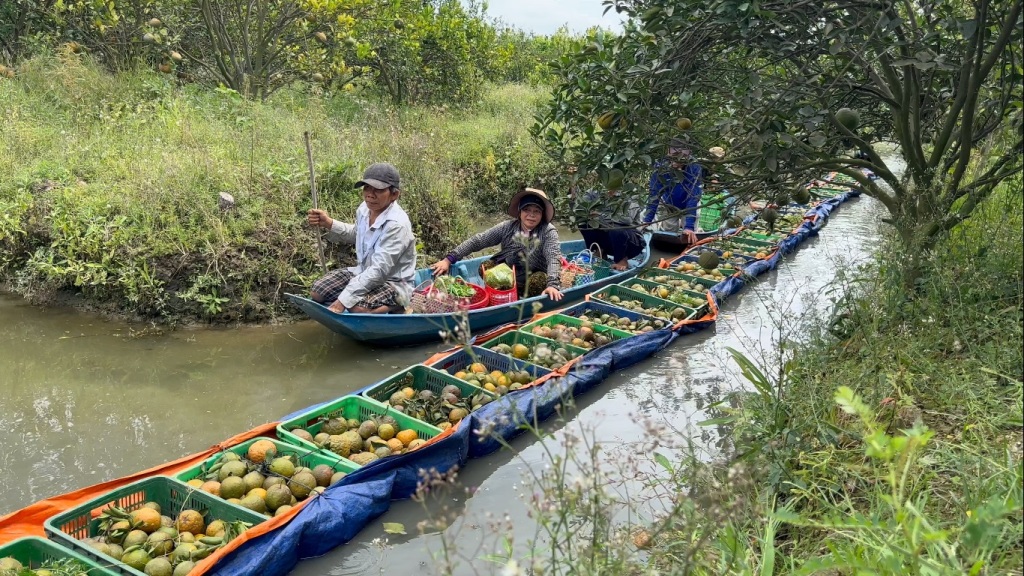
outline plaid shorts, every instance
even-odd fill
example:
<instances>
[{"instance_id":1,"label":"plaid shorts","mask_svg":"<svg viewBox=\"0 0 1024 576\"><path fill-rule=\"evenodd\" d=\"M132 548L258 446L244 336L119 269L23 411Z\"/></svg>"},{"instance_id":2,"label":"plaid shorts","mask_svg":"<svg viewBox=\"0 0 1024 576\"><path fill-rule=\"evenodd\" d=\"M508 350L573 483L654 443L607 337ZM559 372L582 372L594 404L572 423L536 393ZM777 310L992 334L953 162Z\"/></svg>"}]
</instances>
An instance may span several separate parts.
<instances>
[{"instance_id":1,"label":"plaid shorts","mask_svg":"<svg viewBox=\"0 0 1024 576\"><path fill-rule=\"evenodd\" d=\"M328 305L336 300L355 276L350 270L342 268L331 271L325 276L315 281L312 285L311 291L318 294L324 298L323 302ZM370 290L362 300L358 302L356 306L372 309L382 306L399 307L398 298L398 292L389 283L385 283L380 286Z\"/></svg>"}]
</instances>

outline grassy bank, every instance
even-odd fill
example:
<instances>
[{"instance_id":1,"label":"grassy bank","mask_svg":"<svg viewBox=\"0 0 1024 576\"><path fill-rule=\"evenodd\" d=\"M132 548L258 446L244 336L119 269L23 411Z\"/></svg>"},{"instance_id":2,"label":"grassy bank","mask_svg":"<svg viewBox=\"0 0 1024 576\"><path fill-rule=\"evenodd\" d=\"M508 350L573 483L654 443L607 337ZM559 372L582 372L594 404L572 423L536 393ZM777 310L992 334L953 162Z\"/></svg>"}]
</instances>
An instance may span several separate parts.
<instances>
[{"instance_id":1,"label":"grassy bank","mask_svg":"<svg viewBox=\"0 0 1024 576\"><path fill-rule=\"evenodd\" d=\"M759 479L746 495L762 513L748 509L736 526L750 537L763 537L775 521L775 538L760 548L775 550L776 567L808 574L824 568L836 573L1018 574L1024 557L1024 473L1021 462L1022 390L1022 341L1022 208L1019 179L952 234L928 259L927 272L913 295L903 291L903 260L895 247L882 247L875 266L853 278L834 316L818 328L812 341L798 348L780 375L762 380L758 394L743 398L734 435L742 463Z\"/></svg>"},{"instance_id":2,"label":"grassy bank","mask_svg":"<svg viewBox=\"0 0 1024 576\"><path fill-rule=\"evenodd\" d=\"M441 254L466 235L469 224L481 209L496 209L515 187L524 183L557 188L548 175L558 173L530 143L526 128L544 91L515 85L491 87L471 109L392 109L355 91L331 96L311 93L301 86L282 91L266 102L247 101L230 92L178 86L171 77L148 71L111 75L81 56L37 58L20 65L16 78L0 80L0 278L13 290L39 300L70 292L82 294L80 301L114 311L164 320L263 321L290 312L280 298L286 291L305 291L318 269L314 236L303 224L303 213L311 205L302 133L311 131L322 206L338 217L351 218L360 198L351 188L365 164L388 160L401 168L405 192L402 201L414 221L423 256ZM233 195L235 207L224 211L218 206L221 191ZM331 256L342 263L352 255L345 250Z\"/></svg>"}]
</instances>

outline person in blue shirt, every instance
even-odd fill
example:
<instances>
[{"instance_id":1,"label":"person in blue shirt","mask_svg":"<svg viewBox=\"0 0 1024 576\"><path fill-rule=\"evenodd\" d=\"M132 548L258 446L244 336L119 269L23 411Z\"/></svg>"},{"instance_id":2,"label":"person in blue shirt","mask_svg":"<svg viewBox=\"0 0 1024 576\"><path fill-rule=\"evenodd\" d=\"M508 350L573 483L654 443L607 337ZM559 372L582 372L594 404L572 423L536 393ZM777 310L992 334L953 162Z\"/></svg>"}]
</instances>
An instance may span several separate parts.
<instances>
[{"instance_id":1,"label":"person in blue shirt","mask_svg":"<svg viewBox=\"0 0 1024 576\"><path fill-rule=\"evenodd\" d=\"M644 225L653 223L653 228L664 231L679 232L681 240L686 244L692 244L696 242L697 209L701 200L704 168L692 157L690 146L681 139L675 138L670 141L665 159L655 164L650 181L650 194L646 211L643 220Z\"/></svg>"}]
</instances>

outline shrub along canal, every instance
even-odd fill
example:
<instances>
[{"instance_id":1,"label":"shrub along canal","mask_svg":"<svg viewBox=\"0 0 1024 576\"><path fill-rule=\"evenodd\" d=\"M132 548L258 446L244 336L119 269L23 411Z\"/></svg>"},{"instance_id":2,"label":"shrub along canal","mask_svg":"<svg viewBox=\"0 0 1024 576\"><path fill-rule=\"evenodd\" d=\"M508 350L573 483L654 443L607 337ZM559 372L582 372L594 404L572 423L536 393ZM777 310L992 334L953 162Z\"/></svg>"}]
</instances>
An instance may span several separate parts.
<instances>
[{"instance_id":1,"label":"shrub along canal","mask_svg":"<svg viewBox=\"0 0 1024 576\"><path fill-rule=\"evenodd\" d=\"M0 442L5 448L0 459L0 515L46 497L137 471L205 448L239 432L310 405L340 396L383 378L444 348L441 344L394 350L368 348L339 337L310 321L290 325L231 329L184 329L164 334L67 310L34 308L15 298L0 295ZM745 385L726 348L737 348L756 360L770 357L781 332L791 338L797 322L821 315L829 307L828 286L838 272L868 258L878 238L881 206L863 197L841 206L818 237L809 240L774 271L726 302L716 327L678 340L653 357L612 375L592 392L577 399L577 412L568 423L549 423L555 446L567 432L579 433L581 426L610 447L608 455L644 452L647 418L672 426L679 435L695 438L706 457L714 456L726 432L696 424L716 415L707 407ZM474 561L462 561L462 570L494 570L484 555L497 551L491 519L509 515L518 547L534 536L534 523L518 495L528 496L533 489L524 489L527 467L542 468L547 455L540 444L522 436L512 443L518 455L506 450L470 462L460 475L460 483L475 490L472 495L458 494L445 502L456 517L446 531ZM415 525L427 516L421 504L403 500L361 532L356 539L321 558L300 562L295 575L394 573L399 574L437 573L431 554L439 549L440 533L419 534ZM409 535L384 534L382 522L402 522Z\"/></svg>"}]
</instances>

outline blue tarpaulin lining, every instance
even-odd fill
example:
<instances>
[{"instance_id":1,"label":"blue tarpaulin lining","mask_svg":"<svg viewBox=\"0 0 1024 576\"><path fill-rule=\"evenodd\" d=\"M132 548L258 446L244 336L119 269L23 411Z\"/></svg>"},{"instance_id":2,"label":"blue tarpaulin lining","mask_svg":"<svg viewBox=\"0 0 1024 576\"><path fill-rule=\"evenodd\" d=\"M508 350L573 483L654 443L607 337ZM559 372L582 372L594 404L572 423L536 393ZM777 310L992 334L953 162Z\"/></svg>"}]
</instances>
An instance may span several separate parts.
<instances>
[{"instance_id":1,"label":"blue tarpaulin lining","mask_svg":"<svg viewBox=\"0 0 1024 576\"><path fill-rule=\"evenodd\" d=\"M442 474L465 465L469 459L483 457L500 449L505 442L557 413L567 400L595 388L612 372L634 365L666 347L678 337L710 327L714 322L709 320L641 334L614 342L584 355L566 376L549 380L540 385L511 392L465 417L450 435L408 454L378 460L350 474L303 507L290 522L281 528L248 541L217 563L209 573L220 575L258 574L272 576L287 574L301 559L320 556L354 538L365 526L388 510L392 500L410 498L415 492L425 470L434 470ZM780 242L779 248L770 258L756 262L746 268L745 274L727 279L710 289L717 302L740 290L755 277L776 267L783 256L820 230L834 209L857 194L851 191L825 201L808 211L809 218L793 234ZM287 420L330 402L325 402L287 415L281 420Z\"/></svg>"}]
</instances>

